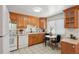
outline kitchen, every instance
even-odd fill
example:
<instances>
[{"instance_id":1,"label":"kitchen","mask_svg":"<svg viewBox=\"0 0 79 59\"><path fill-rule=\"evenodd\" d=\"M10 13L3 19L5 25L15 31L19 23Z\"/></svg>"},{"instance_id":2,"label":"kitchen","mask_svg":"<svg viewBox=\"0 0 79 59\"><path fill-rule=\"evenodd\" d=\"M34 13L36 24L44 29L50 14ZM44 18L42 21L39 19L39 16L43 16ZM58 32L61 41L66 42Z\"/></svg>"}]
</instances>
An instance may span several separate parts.
<instances>
[{"instance_id":1,"label":"kitchen","mask_svg":"<svg viewBox=\"0 0 79 59\"><path fill-rule=\"evenodd\" d=\"M78 40L75 40L79 38L78 35L79 35L79 25L78 22L79 22L79 20L78 20L78 11L79 11L79 6L76 6L75 5L73 6L73 5L65 5L65 6L63 5L61 6L61 5L54 6L54 5L41 5L40 7L39 5L35 5L33 6L33 5L8 5L7 6L5 5L5 6L2 6L2 10L1 10L4 16L3 20L2 20L4 22L3 25L6 25L6 26L3 27L3 29L5 29L4 31L2 30L2 31L0 31L0 33L2 33L3 34L2 31L4 32L4 34L6 33L7 34L9 32L9 36L8 35L6 41L4 40L3 43L1 43L3 45L3 43L6 43L6 44L4 44L4 47L3 46L4 50L3 49L4 53L13 53L16 54L16 51L17 53L20 53L21 49L24 49L24 51L22 50L23 52L21 52L21 53L26 53L27 54L27 52L29 53L30 52L30 53L34 53L35 51L36 53L40 53L41 55L42 53L47 53L48 54L48 53L52 53L53 52L54 54L59 54L62 53L63 54L63 53L68 53L69 54L69 53L73 53L74 54L74 53L79 53L78 48L79 46L78 46ZM59 34L61 35L61 42L58 44L59 47L58 47L58 50L56 46L56 49L54 49L55 47L53 48L51 46L49 46L50 44L47 44L47 46L45 46L45 43L44 43L46 39L45 39L46 36L45 36L45 33L50 33L50 36L51 36L51 34L54 36L54 35L57 36ZM28 51L26 52L26 50L30 50L29 52ZM5 50L5 47L7 48L7 50ZM69 48L69 50L67 50L66 48ZM9 16L6 16L6 14ZM1 37L4 35L1 35ZM5 27L7 28L5 29ZM73 39L72 41L71 39ZM47 43L49 43L48 41ZM32 47L34 47L33 49ZM37 50L37 52L35 50ZM6 22L5 19L6 19ZM66 40L69 39L69 40ZM29 49L32 49L32 50ZM6 11L6 10L8 10ZM72 20L72 19L74 19ZM5 23L7 23L5 24ZM48 49L46 50L46 49ZM38 52L38 51L40 51ZM55 7L56 7L56 8ZM5 18L5 19L4 18ZM7 18L7 19L6 18ZM8 21L7 20L8 20ZM6 24L7 24L7 25ZM37 49L38 49L38 50ZM7 51L7 52L6 52ZM18 52L17 51L18 51ZM31 51L31 52L30 51ZM42 52L41 52L42 51Z\"/></svg>"}]
</instances>

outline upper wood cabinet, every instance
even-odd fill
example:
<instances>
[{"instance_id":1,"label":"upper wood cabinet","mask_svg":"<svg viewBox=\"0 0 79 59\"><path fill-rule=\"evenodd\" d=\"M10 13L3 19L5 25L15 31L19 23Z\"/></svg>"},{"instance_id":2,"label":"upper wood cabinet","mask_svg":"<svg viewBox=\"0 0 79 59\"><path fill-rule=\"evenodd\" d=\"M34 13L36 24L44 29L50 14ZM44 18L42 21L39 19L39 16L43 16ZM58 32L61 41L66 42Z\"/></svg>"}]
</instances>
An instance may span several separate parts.
<instances>
[{"instance_id":1,"label":"upper wood cabinet","mask_svg":"<svg viewBox=\"0 0 79 59\"><path fill-rule=\"evenodd\" d=\"M47 27L47 19L45 18L39 18L39 28L44 29L48 28Z\"/></svg>"},{"instance_id":2,"label":"upper wood cabinet","mask_svg":"<svg viewBox=\"0 0 79 59\"><path fill-rule=\"evenodd\" d=\"M37 17L35 17L34 25L38 28L39 28L39 18Z\"/></svg>"},{"instance_id":3,"label":"upper wood cabinet","mask_svg":"<svg viewBox=\"0 0 79 59\"><path fill-rule=\"evenodd\" d=\"M36 28L46 29L47 25L47 19L43 17L42 18L38 17L40 18L33 16L29 16L17 13L11 12L10 13L10 18L13 23L16 23L18 28L23 29L21 28L26 28L28 24L29 25L32 25L38 27Z\"/></svg>"},{"instance_id":4,"label":"upper wood cabinet","mask_svg":"<svg viewBox=\"0 0 79 59\"><path fill-rule=\"evenodd\" d=\"M79 16L78 18L79 12L79 6L75 6L64 10L65 19L64 24L65 22L64 27L67 28L78 28L78 22Z\"/></svg>"},{"instance_id":5,"label":"upper wood cabinet","mask_svg":"<svg viewBox=\"0 0 79 59\"><path fill-rule=\"evenodd\" d=\"M18 15L17 26L19 28L26 28L27 26L27 18L26 17L22 15Z\"/></svg>"},{"instance_id":6,"label":"upper wood cabinet","mask_svg":"<svg viewBox=\"0 0 79 59\"><path fill-rule=\"evenodd\" d=\"M18 28L26 28L28 23L27 16L25 16L25 15L12 12L10 12L10 18L12 23L16 23Z\"/></svg>"},{"instance_id":7,"label":"upper wood cabinet","mask_svg":"<svg viewBox=\"0 0 79 59\"><path fill-rule=\"evenodd\" d=\"M29 25L32 25L33 24L33 20L31 16L28 16Z\"/></svg>"},{"instance_id":8,"label":"upper wood cabinet","mask_svg":"<svg viewBox=\"0 0 79 59\"><path fill-rule=\"evenodd\" d=\"M12 12L8 13L10 14L10 19L12 23L16 23L17 19L17 14Z\"/></svg>"},{"instance_id":9,"label":"upper wood cabinet","mask_svg":"<svg viewBox=\"0 0 79 59\"><path fill-rule=\"evenodd\" d=\"M28 16L28 18L29 24L37 27L39 26L39 18L37 17L32 16Z\"/></svg>"},{"instance_id":10,"label":"upper wood cabinet","mask_svg":"<svg viewBox=\"0 0 79 59\"><path fill-rule=\"evenodd\" d=\"M28 16L29 24L32 25L37 26L35 27L43 29L47 28L47 19L42 17L43 18L38 17L40 18L32 16Z\"/></svg>"},{"instance_id":11,"label":"upper wood cabinet","mask_svg":"<svg viewBox=\"0 0 79 59\"><path fill-rule=\"evenodd\" d=\"M38 18L33 16L28 16L29 24L31 25L38 26Z\"/></svg>"}]
</instances>

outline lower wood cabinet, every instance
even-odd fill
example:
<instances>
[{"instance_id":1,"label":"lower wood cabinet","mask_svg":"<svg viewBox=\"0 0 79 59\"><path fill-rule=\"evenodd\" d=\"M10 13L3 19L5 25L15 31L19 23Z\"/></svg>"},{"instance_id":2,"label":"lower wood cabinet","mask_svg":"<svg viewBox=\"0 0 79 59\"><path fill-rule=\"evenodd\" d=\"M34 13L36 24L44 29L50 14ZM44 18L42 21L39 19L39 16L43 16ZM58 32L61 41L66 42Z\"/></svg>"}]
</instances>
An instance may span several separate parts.
<instances>
[{"instance_id":1,"label":"lower wood cabinet","mask_svg":"<svg viewBox=\"0 0 79 59\"><path fill-rule=\"evenodd\" d=\"M44 33L40 33L36 34L29 34L29 35L28 39L29 37L28 42L29 40L28 44L29 46L33 45L44 42Z\"/></svg>"},{"instance_id":2,"label":"lower wood cabinet","mask_svg":"<svg viewBox=\"0 0 79 59\"><path fill-rule=\"evenodd\" d=\"M77 44L73 44L65 42L61 42L61 53L64 54L79 54L79 43Z\"/></svg>"}]
</instances>

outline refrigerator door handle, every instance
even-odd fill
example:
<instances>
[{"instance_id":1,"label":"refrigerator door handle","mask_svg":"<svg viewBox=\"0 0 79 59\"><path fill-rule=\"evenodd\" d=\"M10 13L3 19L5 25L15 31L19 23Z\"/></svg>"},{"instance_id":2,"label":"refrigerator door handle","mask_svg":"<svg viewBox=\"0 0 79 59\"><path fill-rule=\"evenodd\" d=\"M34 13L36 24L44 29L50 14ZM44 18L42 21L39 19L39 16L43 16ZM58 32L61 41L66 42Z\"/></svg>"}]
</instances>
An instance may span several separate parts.
<instances>
[{"instance_id":1,"label":"refrigerator door handle","mask_svg":"<svg viewBox=\"0 0 79 59\"><path fill-rule=\"evenodd\" d=\"M0 36L0 37L4 37L2 36Z\"/></svg>"}]
</instances>

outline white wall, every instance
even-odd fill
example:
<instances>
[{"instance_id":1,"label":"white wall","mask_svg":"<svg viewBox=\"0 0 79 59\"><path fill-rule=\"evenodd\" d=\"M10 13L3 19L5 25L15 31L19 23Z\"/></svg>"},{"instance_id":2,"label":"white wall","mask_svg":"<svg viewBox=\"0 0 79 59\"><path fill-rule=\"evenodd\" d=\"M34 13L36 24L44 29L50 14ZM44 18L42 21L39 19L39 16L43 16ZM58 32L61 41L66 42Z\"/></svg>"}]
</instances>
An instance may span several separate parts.
<instances>
[{"instance_id":1,"label":"white wall","mask_svg":"<svg viewBox=\"0 0 79 59\"><path fill-rule=\"evenodd\" d=\"M56 29L55 25L55 21L47 21L47 31L49 34L51 27L55 30Z\"/></svg>"},{"instance_id":2,"label":"white wall","mask_svg":"<svg viewBox=\"0 0 79 59\"><path fill-rule=\"evenodd\" d=\"M0 4L0 28L1 26L0 31L0 36L2 36L2 30L3 32L2 25L2 20L3 16L2 18L3 12L2 14L3 10L3 8Z\"/></svg>"},{"instance_id":3,"label":"white wall","mask_svg":"<svg viewBox=\"0 0 79 59\"><path fill-rule=\"evenodd\" d=\"M0 25L1 29L0 30L0 35L3 37L0 37L0 53L9 53L9 14L7 9L6 6L0 6Z\"/></svg>"},{"instance_id":4,"label":"white wall","mask_svg":"<svg viewBox=\"0 0 79 59\"><path fill-rule=\"evenodd\" d=\"M49 33L50 29L50 26L54 28L55 32L54 30L55 34L63 34L61 35L65 34L64 21L64 14L62 13L59 14L48 18L47 29Z\"/></svg>"},{"instance_id":5,"label":"white wall","mask_svg":"<svg viewBox=\"0 0 79 59\"><path fill-rule=\"evenodd\" d=\"M79 38L79 28L77 29L66 29L65 31L66 37L69 37L71 33L72 34L75 36L77 37L75 38Z\"/></svg>"},{"instance_id":6,"label":"white wall","mask_svg":"<svg viewBox=\"0 0 79 59\"><path fill-rule=\"evenodd\" d=\"M60 34L64 35L65 33L64 23L64 19L58 19L60 20L56 20L56 34Z\"/></svg>"}]
</instances>

